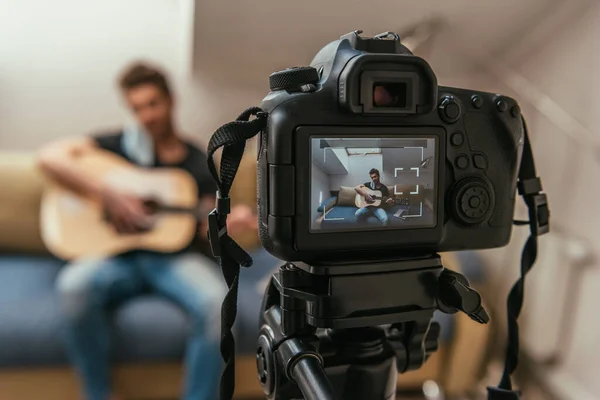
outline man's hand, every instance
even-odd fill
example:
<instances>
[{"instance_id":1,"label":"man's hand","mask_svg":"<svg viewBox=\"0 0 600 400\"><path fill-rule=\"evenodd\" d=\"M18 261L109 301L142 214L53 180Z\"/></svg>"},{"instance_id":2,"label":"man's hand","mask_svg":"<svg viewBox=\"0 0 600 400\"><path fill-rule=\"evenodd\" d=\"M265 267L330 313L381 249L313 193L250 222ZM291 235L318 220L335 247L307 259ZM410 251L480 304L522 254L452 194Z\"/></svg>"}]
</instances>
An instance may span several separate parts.
<instances>
[{"instance_id":1,"label":"man's hand","mask_svg":"<svg viewBox=\"0 0 600 400\"><path fill-rule=\"evenodd\" d=\"M228 235L233 236L250 232L258 232L258 219L249 206L243 205L237 205L231 208L230 214L227 217L227 229ZM207 239L207 225L204 220L202 220L199 227L199 233L202 237Z\"/></svg>"},{"instance_id":2,"label":"man's hand","mask_svg":"<svg viewBox=\"0 0 600 400\"><path fill-rule=\"evenodd\" d=\"M387 198L386 201L387 204L391 204L395 201L391 198Z\"/></svg>"},{"instance_id":3,"label":"man's hand","mask_svg":"<svg viewBox=\"0 0 600 400\"><path fill-rule=\"evenodd\" d=\"M366 194L364 197L367 203L373 203L374 201L373 197L370 194Z\"/></svg>"},{"instance_id":4,"label":"man's hand","mask_svg":"<svg viewBox=\"0 0 600 400\"><path fill-rule=\"evenodd\" d=\"M249 206L243 205L237 205L232 208L230 214L227 219L227 229L230 236L234 236L240 234L250 231L258 231L258 221L257 217Z\"/></svg>"},{"instance_id":5,"label":"man's hand","mask_svg":"<svg viewBox=\"0 0 600 400\"><path fill-rule=\"evenodd\" d=\"M103 208L108 214L109 220L114 226L117 232L126 234L139 232L143 225L147 214L142 200L136 197L126 194L118 192L112 189L103 190L101 197Z\"/></svg>"}]
</instances>

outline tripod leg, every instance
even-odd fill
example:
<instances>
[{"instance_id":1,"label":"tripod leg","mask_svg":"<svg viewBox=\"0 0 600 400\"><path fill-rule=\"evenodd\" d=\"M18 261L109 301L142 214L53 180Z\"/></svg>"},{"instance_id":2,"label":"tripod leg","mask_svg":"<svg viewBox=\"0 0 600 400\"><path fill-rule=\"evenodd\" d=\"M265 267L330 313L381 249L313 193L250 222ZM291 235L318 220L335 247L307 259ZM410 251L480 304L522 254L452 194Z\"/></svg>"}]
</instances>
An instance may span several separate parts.
<instances>
[{"instance_id":1,"label":"tripod leg","mask_svg":"<svg viewBox=\"0 0 600 400\"><path fill-rule=\"evenodd\" d=\"M327 377L319 359L311 355L306 355L296 361L291 368L291 376L298 386L306 400L336 400L338 397Z\"/></svg>"},{"instance_id":2,"label":"tripod leg","mask_svg":"<svg viewBox=\"0 0 600 400\"><path fill-rule=\"evenodd\" d=\"M282 335L280 322L281 318L281 311L279 307L273 305L264 315L264 324L260 332L257 356L259 371L259 376L264 392L268 399L276 400L294 398L301 392L304 398L310 400L337 400L338 397L325 372L322 365L322 358L314 348L299 338L287 338Z\"/></svg>"}]
</instances>

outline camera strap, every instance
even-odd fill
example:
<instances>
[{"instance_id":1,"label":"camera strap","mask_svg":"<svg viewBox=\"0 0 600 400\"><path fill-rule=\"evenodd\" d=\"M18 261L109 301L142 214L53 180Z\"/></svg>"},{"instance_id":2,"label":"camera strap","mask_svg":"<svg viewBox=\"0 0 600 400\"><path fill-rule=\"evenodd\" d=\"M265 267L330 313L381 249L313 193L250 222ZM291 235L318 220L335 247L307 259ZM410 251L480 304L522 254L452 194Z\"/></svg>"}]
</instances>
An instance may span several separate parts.
<instances>
[{"instance_id":1,"label":"camera strap","mask_svg":"<svg viewBox=\"0 0 600 400\"><path fill-rule=\"evenodd\" d=\"M549 220L550 214L546 194L542 193L541 179L537 177L534 160L525 120L523 118L524 140L523 152L519 172L518 193L523 197L528 209L529 221L514 221L515 225L530 225L530 235L523 249L521 257L520 277L510 290L507 302L508 344L506 350L504 371L498 387L488 387L488 400L517 400L521 397L519 391L513 390L511 376L518 364L519 344L519 335L518 320L523 304L526 274L530 271L537 257L538 245L537 237L549 232Z\"/></svg>"},{"instance_id":2,"label":"camera strap","mask_svg":"<svg viewBox=\"0 0 600 400\"><path fill-rule=\"evenodd\" d=\"M220 384L220 400L230 400L233 396L235 385L235 343L232 331L237 313L237 300L240 266L250 267L253 259L227 234L226 220L230 210L229 192L243 156L246 141L265 129L268 115L258 107L252 107L240 114L236 120L220 127L211 137L208 147L208 167L218 187L216 207L209 215L209 238L213 255L219 259L224 277L228 286L228 291L223 302L221 313L221 342L220 349L225 365ZM521 260L520 277L511 289L507 302L508 338L504 371L498 387L488 387L488 400L519 400L520 393L512 388L511 375L518 365L519 339L518 318L521 312L524 296L525 276L531 269L537 257L537 237L549 231L549 218L550 214L546 194L542 193L541 179L537 176L530 142L525 122L523 119L524 137L524 146L519 172L518 193L522 196L528 208L529 221L515 221L515 225L529 225L531 233L523 249ZM214 161L214 153L223 147L219 174ZM251 116L257 117L250 121Z\"/></svg>"},{"instance_id":3,"label":"camera strap","mask_svg":"<svg viewBox=\"0 0 600 400\"><path fill-rule=\"evenodd\" d=\"M246 141L253 137L265 128L267 119L267 114L257 107L246 109L235 121L225 124L216 131L211 138L208 145L208 167L217 185L218 190L215 209L209 214L208 223L209 228L208 235L213 255L219 259L223 275L228 287L221 309L221 338L220 351L225 364L220 383L220 400L232 399L235 387L235 345L234 336L232 331L237 313L237 302L240 266L248 267L252 266L252 259L227 233L226 220L231 208L229 193L244 153ZM223 148L219 174L214 161L214 154L221 147ZM250 116L256 116L256 119L250 120Z\"/></svg>"}]
</instances>

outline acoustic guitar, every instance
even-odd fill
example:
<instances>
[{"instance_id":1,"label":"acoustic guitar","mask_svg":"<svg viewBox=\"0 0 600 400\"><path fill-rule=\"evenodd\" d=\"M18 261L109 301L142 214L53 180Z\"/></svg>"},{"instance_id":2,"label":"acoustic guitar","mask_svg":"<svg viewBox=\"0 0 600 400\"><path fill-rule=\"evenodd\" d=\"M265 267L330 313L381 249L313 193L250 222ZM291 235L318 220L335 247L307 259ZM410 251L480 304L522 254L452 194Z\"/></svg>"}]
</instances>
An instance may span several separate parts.
<instances>
[{"instance_id":1,"label":"acoustic guitar","mask_svg":"<svg viewBox=\"0 0 600 400\"><path fill-rule=\"evenodd\" d=\"M72 259L91 256L109 256L135 249L143 249L161 252L174 252L185 248L192 240L196 233L198 220L206 217L209 210L202 210L198 202L197 185L191 175L182 170L174 168L146 169L134 165L114 154L103 150L93 150L75 158L79 168L91 177L98 179L122 192L135 195L143 200L149 212L143 228L133 234L123 234L116 231L109 219L99 200L82 197L58 184L50 181L43 195L41 206L41 234L46 247L56 256L65 259Z\"/></svg>"},{"instance_id":2,"label":"acoustic guitar","mask_svg":"<svg viewBox=\"0 0 600 400\"><path fill-rule=\"evenodd\" d=\"M392 197L388 197L384 196L380 190L373 190L365 187L361 189L372 197L373 201L369 202L362 194L357 193L355 199L355 205L357 208L374 207L380 207L389 199L395 199Z\"/></svg>"}]
</instances>

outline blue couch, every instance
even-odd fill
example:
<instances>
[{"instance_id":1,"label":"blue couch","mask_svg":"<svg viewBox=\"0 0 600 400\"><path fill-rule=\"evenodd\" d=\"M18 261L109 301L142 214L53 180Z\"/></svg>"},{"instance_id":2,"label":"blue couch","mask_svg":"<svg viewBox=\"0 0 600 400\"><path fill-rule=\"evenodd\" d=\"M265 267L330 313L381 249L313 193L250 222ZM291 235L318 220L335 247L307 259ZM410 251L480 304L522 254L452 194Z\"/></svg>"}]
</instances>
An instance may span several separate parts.
<instances>
[{"instance_id":1,"label":"blue couch","mask_svg":"<svg viewBox=\"0 0 600 400\"><path fill-rule=\"evenodd\" d=\"M317 212L322 213L326 212L325 216L320 223L322 229L337 229L356 224L356 219L355 214L358 209L356 206L338 205L338 196L334 196L324 201L317 209ZM394 204L383 209L385 209L388 216L389 226L401 226L405 227L414 224L421 224L423 219L413 218L400 218L404 215L413 215L420 212L419 206L411 205ZM369 225L375 225L380 222L373 216L369 216L363 223ZM432 211L428 208L424 207L422 211L425 219Z\"/></svg>"},{"instance_id":2,"label":"blue couch","mask_svg":"<svg viewBox=\"0 0 600 400\"><path fill-rule=\"evenodd\" d=\"M0 157L0 232L0 399L55 400L80 399L77 382L69 366L61 339L61 325L54 283L63 262L48 255L39 236L39 204L43 183L34 170L31 155L3 153ZM187 333L187 322L184 314L174 306L155 296L146 295L126 303L114 313L114 357L119 392L124 398L153 399L176 398L179 392L181 376L181 364ZM248 269L242 269L240 282L236 331L237 350L236 391L237 396L260 397L261 391L256 378L255 351L259 312L262 298L262 284L281 262L262 250L253 251L254 265ZM444 314L435 316L443 325L439 350L422 369L402 375L400 385L415 386L428 379L441 379L447 368L441 368L449 362L445 355L452 342L468 343L471 348L476 344L469 331L474 325L470 320L462 325L461 320ZM454 372L461 374L469 369L466 360L454 360L461 367Z\"/></svg>"},{"instance_id":3,"label":"blue couch","mask_svg":"<svg viewBox=\"0 0 600 400\"><path fill-rule=\"evenodd\" d=\"M68 363L62 344L59 311L54 285L55 278L64 262L48 256L36 256L13 254L5 254L0 257L0 368L36 367L43 366L62 366ZM173 305L156 296L146 295L127 302L114 313L114 356L117 363L148 361L182 360L187 333L187 322L184 314ZM257 286L258 282L275 269L280 262L262 250L252 254L256 265L242 271L239 295L239 311L236 330L244 334L237 334L240 353L251 354L255 351L259 311L261 299Z\"/></svg>"}]
</instances>

